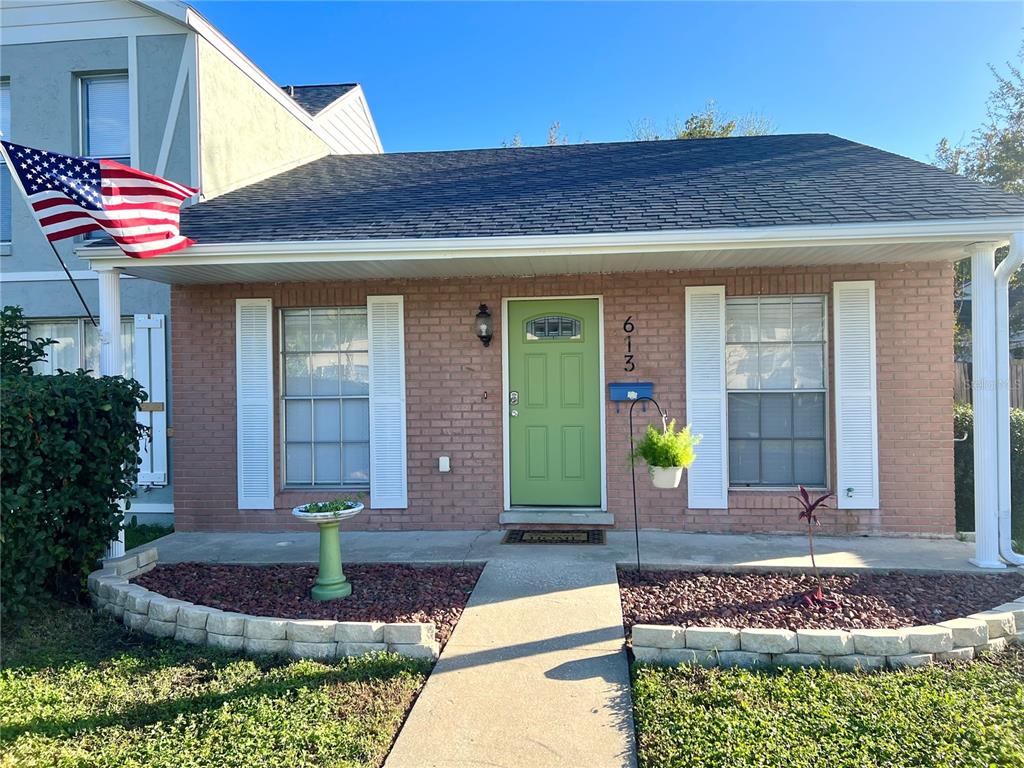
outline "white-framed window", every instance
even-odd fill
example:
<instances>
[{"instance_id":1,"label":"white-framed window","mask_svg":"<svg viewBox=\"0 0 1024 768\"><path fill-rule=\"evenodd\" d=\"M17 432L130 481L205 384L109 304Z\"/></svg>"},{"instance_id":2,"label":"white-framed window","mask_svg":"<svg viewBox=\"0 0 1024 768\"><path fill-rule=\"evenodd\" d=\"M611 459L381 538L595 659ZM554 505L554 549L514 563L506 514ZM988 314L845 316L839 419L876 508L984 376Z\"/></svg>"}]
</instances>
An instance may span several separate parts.
<instances>
[{"instance_id":1,"label":"white-framed window","mask_svg":"<svg viewBox=\"0 0 1024 768\"><path fill-rule=\"evenodd\" d=\"M58 343L48 347L48 357L34 364L34 372L41 374L55 374L59 370L74 371L80 368L88 370L95 376L99 376L99 330L86 318L62 318L42 320L30 320L28 325L30 338L52 338ZM126 317L121 319L121 341L124 363L124 376L133 378L134 321L132 317Z\"/></svg>"},{"instance_id":2,"label":"white-framed window","mask_svg":"<svg viewBox=\"0 0 1024 768\"><path fill-rule=\"evenodd\" d=\"M9 243L11 239L12 180L4 158L0 155L0 243ZM3 79L0 83L0 129L5 139L10 139L11 133L10 81Z\"/></svg>"},{"instance_id":3,"label":"white-framed window","mask_svg":"<svg viewBox=\"0 0 1024 768\"><path fill-rule=\"evenodd\" d=\"M369 391L367 315L365 307L286 309L281 312L282 397L284 480L286 486L366 487L369 483Z\"/></svg>"},{"instance_id":4,"label":"white-framed window","mask_svg":"<svg viewBox=\"0 0 1024 768\"><path fill-rule=\"evenodd\" d=\"M783 297L735 297L726 300L726 363L728 402L729 471L730 485L735 488L813 486L827 486L827 342L826 301L824 296L787 296Z\"/></svg>"},{"instance_id":5,"label":"white-framed window","mask_svg":"<svg viewBox=\"0 0 1024 768\"><path fill-rule=\"evenodd\" d=\"M127 164L131 163L130 117L129 100L129 83L127 73L80 77L81 130L81 150L83 155L95 159L111 159Z\"/></svg>"}]
</instances>

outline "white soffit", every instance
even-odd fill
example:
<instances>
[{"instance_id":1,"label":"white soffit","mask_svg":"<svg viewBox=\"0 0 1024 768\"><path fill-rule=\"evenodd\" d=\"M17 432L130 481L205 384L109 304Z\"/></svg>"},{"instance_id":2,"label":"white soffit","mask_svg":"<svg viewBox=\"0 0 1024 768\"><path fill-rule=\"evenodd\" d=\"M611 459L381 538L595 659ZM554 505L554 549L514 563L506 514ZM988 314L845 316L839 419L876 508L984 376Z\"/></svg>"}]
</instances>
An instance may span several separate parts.
<instances>
[{"instance_id":1,"label":"white soffit","mask_svg":"<svg viewBox=\"0 0 1024 768\"><path fill-rule=\"evenodd\" d=\"M963 242L944 243L754 248L605 253L578 253L502 255L438 253L361 255L349 254L256 255L228 260L185 259L188 250L144 261L123 259L94 261L122 268L126 274L166 283L303 282L307 281L398 278L413 279L457 277L524 277L541 275L739 268L806 267L845 264L950 261L963 257Z\"/></svg>"}]
</instances>

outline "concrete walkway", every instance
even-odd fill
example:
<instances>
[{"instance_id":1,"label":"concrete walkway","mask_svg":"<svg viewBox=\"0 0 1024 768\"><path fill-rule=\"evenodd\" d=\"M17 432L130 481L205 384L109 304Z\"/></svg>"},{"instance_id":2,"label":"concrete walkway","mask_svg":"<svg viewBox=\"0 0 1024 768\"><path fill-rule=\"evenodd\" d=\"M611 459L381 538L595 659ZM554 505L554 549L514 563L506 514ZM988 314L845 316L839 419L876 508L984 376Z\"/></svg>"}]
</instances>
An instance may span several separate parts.
<instances>
[{"instance_id":1,"label":"concrete walkway","mask_svg":"<svg viewBox=\"0 0 1024 768\"><path fill-rule=\"evenodd\" d=\"M488 563L455 630L411 712L385 764L385 768L629 768L635 765L629 676L615 568L611 562L583 562L558 556L576 548L550 547L542 566L529 560L493 559Z\"/></svg>"},{"instance_id":2,"label":"concrete walkway","mask_svg":"<svg viewBox=\"0 0 1024 768\"><path fill-rule=\"evenodd\" d=\"M342 553L344 562L458 563L532 559L546 562L559 559L583 563L628 564L636 562L634 536L632 531L610 531L607 545L500 545L502 531L390 532L342 532ZM721 535L641 531L642 564L649 567L780 569L810 567L805 536L784 535ZM835 570L892 569L979 571L967 561L975 552L972 544L951 539L861 537L820 537L815 537L819 566ZM302 533L174 533L157 541L160 563L195 561L217 563L316 563L318 555L318 540L316 532Z\"/></svg>"}]
</instances>

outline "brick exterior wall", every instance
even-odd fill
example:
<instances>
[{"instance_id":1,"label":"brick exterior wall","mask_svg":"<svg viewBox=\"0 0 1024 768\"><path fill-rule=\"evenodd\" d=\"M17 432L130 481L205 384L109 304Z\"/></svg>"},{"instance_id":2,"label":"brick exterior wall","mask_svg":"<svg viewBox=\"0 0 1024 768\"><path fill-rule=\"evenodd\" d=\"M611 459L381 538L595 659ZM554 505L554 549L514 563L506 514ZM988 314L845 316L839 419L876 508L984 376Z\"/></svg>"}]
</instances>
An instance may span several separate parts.
<instances>
[{"instance_id":1,"label":"brick exterior wall","mask_svg":"<svg viewBox=\"0 0 1024 768\"><path fill-rule=\"evenodd\" d=\"M833 280L876 280L880 511L826 511L822 532L951 535L954 531L952 403L952 265L943 262L820 268L746 269L543 277L248 285L180 286L173 287L174 484L176 528L183 531L245 530L270 531L309 529L290 516L290 507L331 494L279 490L274 511L239 510L236 503L235 420L235 298L271 297L275 307L360 306L368 294L402 294L405 298L409 509L397 511L368 510L345 525L352 530L496 529L503 506L501 304L504 297L603 295L607 380L654 381L656 397L668 413L684 421L684 288L689 285L724 284L728 295L830 294ZM707 532L779 532L800 530L793 503L784 492L754 491L731 492L729 510L686 509L686 485L671 491L654 490L645 476L638 475L640 527ZM608 506L620 528L633 528L626 410L606 401ZM495 341L485 349L469 329L480 302L487 303L494 313ZM625 346L622 324L628 315L635 324L632 343L637 369L629 375L621 371ZM451 456L452 472L443 475L436 470L438 455ZM834 424L829 478L835 478ZM279 355L275 354L275 392L279 387ZM275 312L275 352L280 320ZM648 420L640 418L636 427L638 435ZM280 443L276 457L280 485ZM833 380L830 342L829 380Z\"/></svg>"}]
</instances>

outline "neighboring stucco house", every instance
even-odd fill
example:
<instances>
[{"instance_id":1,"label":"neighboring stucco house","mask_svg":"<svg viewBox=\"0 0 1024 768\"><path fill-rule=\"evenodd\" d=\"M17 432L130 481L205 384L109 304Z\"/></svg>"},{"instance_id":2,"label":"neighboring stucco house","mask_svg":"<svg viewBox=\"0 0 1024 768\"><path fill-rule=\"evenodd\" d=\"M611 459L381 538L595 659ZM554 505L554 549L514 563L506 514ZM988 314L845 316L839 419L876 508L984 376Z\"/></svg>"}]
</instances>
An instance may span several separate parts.
<instances>
[{"instance_id":1,"label":"neighboring stucco house","mask_svg":"<svg viewBox=\"0 0 1024 768\"><path fill-rule=\"evenodd\" d=\"M201 189L205 201L330 154L381 152L381 145L361 87L355 84L279 87L198 14L182 3L115 0L76 2L2 0L0 20L0 131L15 142L68 154L113 158L139 168ZM22 305L35 333L60 342L40 368L44 372L82 367L98 370L100 339L20 194L12 197L9 173L0 169L0 287L3 303ZM125 372L143 382L153 402L139 418L153 428L153 439L143 447L140 493L130 512L142 521L168 521L173 513L173 402L167 350L171 322L169 287L145 280L128 280L121 291L122 337ZM96 275L73 253L81 238L56 244L94 313L99 301Z\"/></svg>"},{"instance_id":2,"label":"neighboring stucco house","mask_svg":"<svg viewBox=\"0 0 1024 768\"><path fill-rule=\"evenodd\" d=\"M139 264L108 248L88 248L84 255L115 290L118 272L171 284L176 415L175 501L179 530L291 530L293 505L350 491L368 491L368 510L350 523L362 529L473 529L528 525L632 527L627 405L609 398L609 384L650 382L660 406L704 437L682 488L660 492L639 478L640 526L687 531L770 532L799 529L791 494L797 484L834 491L838 508L822 516L826 532L951 535L954 531L952 401L952 262L971 256L978 279L994 287L993 252L1024 227L1024 200L902 157L827 134L324 157L189 209L182 228L198 245ZM493 314L493 342L484 345L473 330L481 303ZM995 392L976 402L981 426L996 413ZM994 343L981 352L984 369L994 358ZM980 504L997 504L982 482ZM649 407L637 430L658 418ZM986 332L996 322L979 307Z\"/></svg>"}]
</instances>

